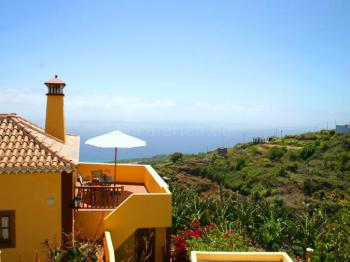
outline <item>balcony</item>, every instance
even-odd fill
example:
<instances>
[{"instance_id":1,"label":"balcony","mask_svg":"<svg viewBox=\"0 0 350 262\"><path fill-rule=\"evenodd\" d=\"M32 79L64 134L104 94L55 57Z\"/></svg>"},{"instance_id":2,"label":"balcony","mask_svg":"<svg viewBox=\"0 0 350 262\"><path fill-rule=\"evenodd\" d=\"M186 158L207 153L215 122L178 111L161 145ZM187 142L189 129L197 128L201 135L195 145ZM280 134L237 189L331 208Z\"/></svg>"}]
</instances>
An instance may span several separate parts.
<instances>
[{"instance_id":1,"label":"balcony","mask_svg":"<svg viewBox=\"0 0 350 262\"><path fill-rule=\"evenodd\" d=\"M75 187L75 193L76 209L84 209L97 210L101 209L112 210L118 206L118 205L124 201L125 195L124 186L117 185L113 186L79 186L79 185Z\"/></svg>"},{"instance_id":2,"label":"balcony","mask_svg":"<svg viewBox=\"0 0 350 262\"><path fill-rule=\"evenodd\" d=\"M116 182L112 181L114 177L114 164L89 163L79 163L76 173L84 179L83 184L77 179L74 192L75 192L76 209L83 211L95 211L99 210L104 211L112 211L130 196L134 194L160 193L165 192L163 187L165 183L152 169L151 172L156 174L156 176L152 176L149 171L150 167L142 165L117 165ZM97 177L94 177L94 172L101 171L101 176L105 176L111 183L106 183L92 182Z\"/></svg>"},{"instance_id":3,"label":"balcony","mask_svg":"<svg viewBox=\"0 0 350 262\"><path fill-rule=\"evenodd\" d=\"M79 163L77 170L77 176L79 174L89 181L93 181L93 171L100 170L104 177L112 178L116 175L116 182L113 181L103 185L97 183L93 184L77 183L75 187L75 200L79 200L74 213L75 223L75 227L86 236L90 238L102 237L105 231L110 236L109 248L112 253L125 244L125 242L133 236L138 229L147 228L156 228L158 239L156 250L156 256L160 256L163 249L159 243L160 239L165 239L167 231L171 226L172 197L167 185L151 166L147 165L136 165L118 164L114 175L114 164L100 163Z\"/></svg>"},{"instance_id":4,"label":"balcony","mask_svg":"<svg viewBox=\"0 0 350 262\"><path fill-rule=\"evenodd\" d=\"M125 200L131 195L137 193L148 193L147 188L142 184L132 184L118 183L110 185L82 185L77 181L75 188L75 193L76 209L81 211L85 210L96 211L100 210L107 211L111 211L121 204Z\"/></svg>"}]
</instances>

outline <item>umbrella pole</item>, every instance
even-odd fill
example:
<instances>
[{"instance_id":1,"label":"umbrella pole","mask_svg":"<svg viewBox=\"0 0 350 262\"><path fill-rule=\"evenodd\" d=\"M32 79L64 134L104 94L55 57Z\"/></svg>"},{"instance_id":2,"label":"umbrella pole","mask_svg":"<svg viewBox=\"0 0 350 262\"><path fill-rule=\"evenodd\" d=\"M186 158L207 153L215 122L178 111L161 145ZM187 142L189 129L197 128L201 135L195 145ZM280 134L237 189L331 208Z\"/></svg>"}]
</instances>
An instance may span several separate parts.
<instances>
[{"instance_id":1,"label":"umbrella pole","mask_svg":"<svg viewBox=\"0 0 350 262\"><path fill-rule=\"evenodd\" d=\"M115 148L115 155L114 164L115 162L114 169L114 181L116 184L116 174L117 160L117 148Z\"/></svg>"}]
</instances>

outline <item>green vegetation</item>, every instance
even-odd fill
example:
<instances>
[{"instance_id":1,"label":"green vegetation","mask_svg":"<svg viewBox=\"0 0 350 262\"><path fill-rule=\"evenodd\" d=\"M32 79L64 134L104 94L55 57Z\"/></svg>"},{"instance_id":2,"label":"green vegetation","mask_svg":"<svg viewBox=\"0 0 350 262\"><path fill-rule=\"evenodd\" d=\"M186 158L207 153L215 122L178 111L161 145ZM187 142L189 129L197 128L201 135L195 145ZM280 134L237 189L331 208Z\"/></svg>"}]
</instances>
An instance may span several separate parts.
<instances>
[{"instance_id":1,"label":"green vegetation","mask_svg":"<svg viewBox=\"0 0 350 262\"><path fill-rule=\"evenodd\" d=\"M152 163L159 174L167 179L172 188L174 196L173 235L179 235L192 221L199 221L202 226L214 225L215 229L213 238L191 238L185 240L187 251L200 246L209 250L234 250L249 249L282 250L294 257L298 256L303 257L306 247L315 248L315 261L350 261L350 205L349 201L350 191L350 136L336 134L331 130L270 139L268 144L241 144L229 149L226 156L222 157L213 152L182 156L174 162L169 157ZM240 237L232 245L231 240L218 246L215 240L234 230Z\"/></svg>"},{"instance_id":2,"label":"green vegetation","mask_svg":"<svg viewBox=\"0 0 350 262\"><path fill-rule=\"evenodd\" d=\"M180 152L176 152L174 153L170 156L170 160L174 163L182 159L183 158L183 154Z\"/></svg>"},{"instance_id":3,"label":"green vegetation","mask_svg":"<svg viewBox=\"0 0 350 262\"><path fill-rule=\"evenodd\" d=\"M59 246L56 239L51 240L47 239L42 243L42 246L45 251L47 256L45 261L50 262L64 262L68 261L73 262L85 261L98 262L104 262L104 254L103 243L102 239L97 240L87 239L83 237L78 233L73 234L64 234L63 243ZM37 253L33 262L41 262Z\"/></svg>"},{"instance_id":4,"label":"green vegetation","mask_svg":"<svg viewBox=\"0 0 350 262\"><path fill-rule=\"evenodd\" d=\"M350 261L350 240L349 236L350 222L350 201L342 196L333 194L326 198L316 206L304 203L303 208L297 212L292 208L286 206L282 200L276 198L274 201L256 200L252 197L242 198L238 196L233 196L225 193L222 200L211 198L201 198L199 188L184 188L178 185L173 185L172 189L174 201L173 222L175 238L173 243L175 261L186 261L186 254L183 250L234 251L249 251L253 250L284 251L288 253L295 259L303 257L306 247L315 248L314 261ZM189 226L194 223L199 223L207 227ZM208 230L208 226L214 229Z\"/></svg>"}]
</instances>

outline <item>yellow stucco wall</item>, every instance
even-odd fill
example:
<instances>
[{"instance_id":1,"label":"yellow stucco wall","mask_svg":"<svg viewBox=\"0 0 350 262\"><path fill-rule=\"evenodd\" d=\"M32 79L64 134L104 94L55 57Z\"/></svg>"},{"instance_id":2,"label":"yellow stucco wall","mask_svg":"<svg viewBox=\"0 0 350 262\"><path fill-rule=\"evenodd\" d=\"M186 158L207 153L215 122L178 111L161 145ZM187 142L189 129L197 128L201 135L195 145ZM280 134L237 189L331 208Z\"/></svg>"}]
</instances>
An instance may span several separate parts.
<instances>
[{"instance_id":1,"label":"yellow stucco wall","mask_svg":"<svg viewBox=\"0 0 350 262\"><path fill-rule=\"evenodd\" d=\"M167 193L167 184L163 181L152 167L147 165L117 164L116 180L121 183L129 183L144 184L149 192L154 193ZM91 170L102 170L103 174L114 177L114 164L100 163L86 163L82 162L78 164L77 173L88 179L91 179Z\"/></svg>"},{"instance_id":2,"label":"yellow stucco wall","mask_svg":"<svg viewBox=\"0 0 350 262\"><path fill-rule=\"evenodd\" d=\"M171 194L158 194L134 194L132 195L105 218L105 229L110 232L114 248L116 249L132 234L139 228L169 227L171 227L171 223L172 201Z\"/></svg>"},{"instance_id":3,"label":"yellow stucco wall","mask_svg":"<svg viewBox=\"0 0 350 262\"><path fill-rule=\"evenodd\" d=\"M117 164L116 179L118 182L131 183L143 183L145 175L146 170L144 166L140 165L127 165ZM77 168L77 172L87 178L91 178L91 170L102 170L103 174L105 174L109 176L114 177L114 164L100 163L79 163Z\"/></svg>"},{"instance_id":4,"label":"yellow stucco wall","mask_svg":"<svg viewBox=\"0 0 350 262\"><path fill-rule=\"evenodd\" d=\"M104 231L104 218L111 212L109 211L97 211L83 210L79 210L74 212L75 228L76 231L84 237L86 237L90 239L97 239L102 238Z\"/></svg>"},{"instance_id":5,"label":"yellow stucco wall","mask_svg":"<svg viewBox=\"0 0 350 262\"><path fill-rule=\"evenodd\" d=\"M2 262L13 261L17 261L21 257L27 261L32 261L36 251L39 251L42 258L44 257L44 251L40 244L47 238L52 239L56 238L59 244L61 240L61 177L59 173L51 173L47 174L0 174L0 181L1 188L0 193L0 210L16 210L16 248L2 249Z\"/></svg>"},{"instance_id":6,"label":"yellow stucco wall","mask_svg":"<svg viewBox=\"0 0 350 262\"><path fill-rule=\"evenodd\" d=\"M135 256L135 234L132 234L129 238L125 240L123 244L117 249L116 250L112 250L114 254L116 261L122 261L133 262L137 262ZM113 240L112 243L112 248L114 248L113 245Z\"/></svg>"},{"instance_id":7,"label":"yellow stucco wall","mask_svg":"<svg viewBox=\"0 0 350 262\"><path fill-rule=\"evenodd\" d=\"M65 141L65 131L64 110L64 96L62 95L48 95L47 97L46 118L45 131L51 135L62 140L63 141Z\"/></svg>"}]
</instances>

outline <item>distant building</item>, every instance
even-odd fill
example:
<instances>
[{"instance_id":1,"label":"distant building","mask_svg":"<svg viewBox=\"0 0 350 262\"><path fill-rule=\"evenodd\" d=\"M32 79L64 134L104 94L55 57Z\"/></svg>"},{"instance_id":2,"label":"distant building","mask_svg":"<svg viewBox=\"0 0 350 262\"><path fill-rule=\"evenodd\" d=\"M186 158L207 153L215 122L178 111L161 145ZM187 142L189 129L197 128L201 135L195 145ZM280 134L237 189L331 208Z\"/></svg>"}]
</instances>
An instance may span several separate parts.
<instances>
[{"instance_id":1,"label":"distant building","mask_svg":"<svg viewBox=\"0 0 350 262\"><path fill-rule=\"evenodd\" d=\"M256 137L254 138L253 139L253 144L265 144L266 143L266 139L262 137Z\"/></svg>"},{"instance_id":2,"label":"distant building","mask_svg":"<svg viewBox=\"0 0 350 262\"><path fill-rule=\"evenodd\" d=\"M350 134L350 124L345 124L347 125L336 125L336 133L339 134Z\"/></svg>"},{"instance_id":3,"label":"distant building","mask_svg":"<svg viewBox=\"0 0 350 262\"><path fill-rule=\"evenodd\" d=\"M223 156L227 155L228 150L226 149L228 148L222 147L221 147L217 149L217 154L221 156Z\"/></svg>"}]
</instances>

